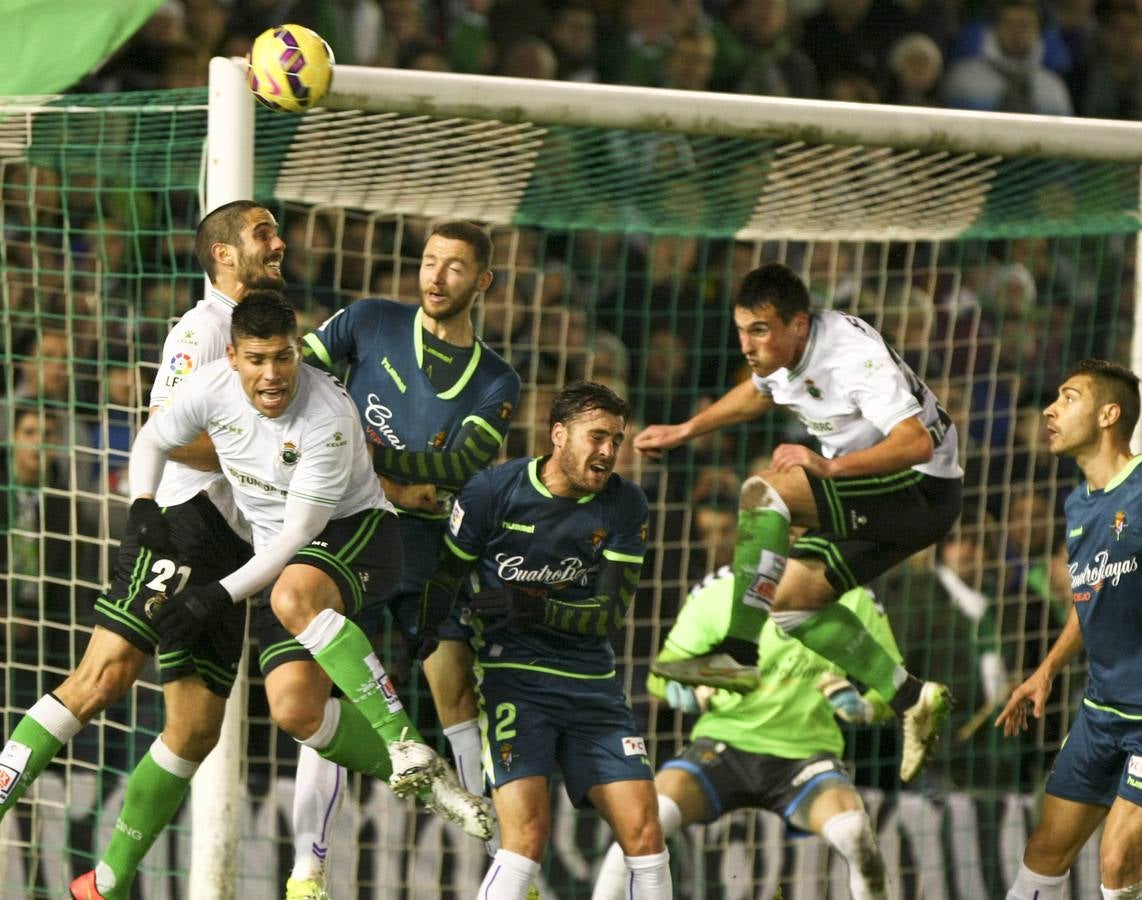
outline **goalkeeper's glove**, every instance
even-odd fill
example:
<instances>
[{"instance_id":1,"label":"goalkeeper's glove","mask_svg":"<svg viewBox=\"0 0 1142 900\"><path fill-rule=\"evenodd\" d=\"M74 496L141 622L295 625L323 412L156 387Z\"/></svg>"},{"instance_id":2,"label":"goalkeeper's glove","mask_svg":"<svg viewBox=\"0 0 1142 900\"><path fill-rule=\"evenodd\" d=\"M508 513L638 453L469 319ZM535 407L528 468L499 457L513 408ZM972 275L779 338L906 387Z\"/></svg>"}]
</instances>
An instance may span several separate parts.
<instances>
[{"instance_id":1,"label":"goalkeeper's glove","mask_svg":"<svg viewBox=\"0 0 1142 900\"><path fill-rule=\"evenodd\" d=\"M702 710L694 688L672 680L666 682L665 699L671 708L687 714L697 714Z\"/></svg>"},{"instance_id":2,"label":"goalkeeper's glove","mask_svg":"<svg viewBox=\"0 0 1142 900\"><path fill-rule=\"evenodd\" d=\"M874 721L874 707L850 681L836 674L825 672L819 680L817 686L833 708L835 716L845 722L856 725L867 725Z\"/></svg>"},{"instance_id":3,"label":"goalkeeper's glove","mask_svg":"<svg viewBox=\"0 0 1142 900\"><path fill-rule=\"evenodd\" d=\"M212 622L232 607L233 602L229 594L218 581L200 585L191 585L170 597L157 609L153 617L153 624L159 635L160 646L185 646L190 644L206 630Z\"/></svg>"},{"instance_id":4,"label":"goalkeeper's glove","mask_svg":"<svg viewBox=\"0 0 1142 900\"><path fill-rule=\"evenodd\" d=\"M140 497L130 505L128 519L128 528L134 531L141 546L158 553L167 554L175 552L170 537L169 523L156 502L151 498Z\"/></svg>"},{"instance_id":5,"label":"goalkeeper's glove","mask_svg":"<svg viewBox=\"0 0 1142 900\"><path fill-rule=\"evenodd\" d=\"M546 611L546 594L511 586L501 588L483 590L470 599L467 605L468 617L481 621L484 634L490 634L507 627L523 628L543 624Z\"/></svg>"}]
</instances>

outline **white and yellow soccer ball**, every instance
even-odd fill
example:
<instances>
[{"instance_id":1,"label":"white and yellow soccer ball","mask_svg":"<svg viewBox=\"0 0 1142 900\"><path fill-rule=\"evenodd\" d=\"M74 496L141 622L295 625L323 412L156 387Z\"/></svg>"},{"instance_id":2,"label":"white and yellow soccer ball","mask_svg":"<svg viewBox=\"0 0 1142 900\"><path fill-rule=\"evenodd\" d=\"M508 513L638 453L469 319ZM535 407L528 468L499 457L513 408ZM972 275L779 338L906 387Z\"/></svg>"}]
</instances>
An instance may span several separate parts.
<instances>
[{"instance_id":1,"label":"white and yellow soccer ball","mask_svg":"<svg viewBox=\"0 0 1142 900\"><path fill-rule=\"evenodd\" d=\"M256 38L247 57L247 81L257 101L271 110L302 113L317 104L328 91L332 79L334 60L333 52L325 40L313 30L297 24L284 24L271 27Z\"/></svg>"}]
</instances>

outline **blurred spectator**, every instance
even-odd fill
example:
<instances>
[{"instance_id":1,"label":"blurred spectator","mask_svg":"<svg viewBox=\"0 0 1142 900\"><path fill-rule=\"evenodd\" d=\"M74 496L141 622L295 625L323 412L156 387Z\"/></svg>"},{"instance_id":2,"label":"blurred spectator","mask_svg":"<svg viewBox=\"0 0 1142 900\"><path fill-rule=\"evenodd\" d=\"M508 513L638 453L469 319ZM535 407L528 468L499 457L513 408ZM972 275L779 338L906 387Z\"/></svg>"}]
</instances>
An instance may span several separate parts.
<instances>
[{"instance_id":1,"label":"blurred spectator","mask_svg":"<svg viewBox=\"0 0 1142 900\"><path fill-rule=\"evenodd\" d=\"M1043 50L1040 13L1035 0L1001 0L991 26L985 33L980 54L955 63L948 72L944 87L945 102L952 107L988 111L1066 115L1072 114L1072 102L1061 78L1041 64Z\"/></svg>"},{"instance_id":2,"label":"blurred spectator","mask_svg":"<svg viewBox=\"0 0 1142 900\"><path fill-rule=\"evenodd\" d=\"M72 355L70 338L62 331L45 329L37 333L29 333L15 346L14 382L13 393L0 404L0 441L6 439L12 413L17 405L47 406L65 413L70 407L72 379L71 359Z\"/></svg>"},{"instance_id":3,"label":"blurred spectator","mask_svg":"<svg viewBox=\"0 0 1142 900\"><path fill-rule=\"evenodd\" d=\"M153 90L159 87L168 56L174 48L187 46L191 40L187 31L186 10L181 0L167 0L119 51L93 75L86 79L83 84L86 89L96 91L120 91Z\"/></svg>"},{"instance_id":4,"label":"blurred spectator","mask_svg":"<svg viewBox=\"0 0 1142 900\"><path fill-rule=\"evenodd\" d=\"M619 0L619 27L607 35L599 49L599 68L604 80L610 83L644 86L658 85L661 71L670 48L674 21L674 0Z\"/></svg>"},{"instance_id":5,"label":"blurred spectator","mask_svg":"<svg viewBox=\"0 0 1142 900\"><path fill-rule=\"evenodd\" d=\"M1052 5L1054 25L1069 54L1070 64L1068 69L1057 71L1064 76L1072 99L1077 102L1084 94L1088 71L1098 52L1099 21L1095 14L1096 0L1056 0Z\"/></svg>"},{"instance_id":6,"label":"blurred spectator","mask_svg":"<svg viewBox=\"0 0 1142 900\"><path fill-rule=\"evenodd\" d=\"M875 87L880 80L889 44L896 37L872 16L874 0L826 0L822 10L804 22L801 44L813 62L820 81L824 86L843 76L861 75Z\"/></svg>"},{"instance_id":7,"label":"blurred spectator","mask_svg":"<svg viewBox=\"0 0 1142 900\"><path fill-rule=\"evenodd\" d=\"M282 274L285 280L287 297L298 309L309 310L319 307L314 314L320 319L324 319L342 305L334 285L336 264L334 227L327 217L311 210L307 213L298 210L285 219L282 237L288 246L298 248L299 252L285 255L282 266Z\"/></svg>"},{"instance_id":8,"label":"blurred spectator","mask_svg":"<svg viewBox=\"0 0 1142 900\"><path fill-rule=\"evenodd\" d=\"M943 56L936 42L926 35L918 32L913 32L901 38L890 48L888 58L889 84L884 100L890 104L921 106L940 106L940 81L943 70Z\"/></svg>"},{"instance_id":9,"label":"blurred spectator","mask_svg":"<svg viewBox=\"0 0 1142 900\"><path fill-rule=\"evenodd\" d=\"M1137 8L1118 6L1108 12L1098 33L1099 52L1090 65L1079 106L1080 113L1085 116L1113 119L1142 120L1142 12Z\"/></svg>"},{"instance_id":10,"label":"blurred spectator","mask_svg":"<svg viewBox=\"0 0 1142 900\"><path fill-rule=\"evenodd\" d=\"M715 20L711 29L717 44L714 79L714 88L768 96L815 98L820 95L816 69L807 55L798 47L790 30L790 18L787 0L731 0L721 20Z\"/></svg>"},{"instance_id":11,"label":"blurred spectator","mask_svg":"<svg viewBox=\"0 0 1142 900\"><path fill-rule=\"evenodd\" d=\"M831 101L861 103L880 103L880 96L874 84L864 75L858 72L840 72L827 81L824 90L824 98Z\"/></svg>"},{"instance_id":12,"label":"blurred spectator","mask_svg":"<svg viewBox=\"0 0 1142 900\"><path fill-rule=\"evenodd\" d=\"M677 35L665 61L663 87L681 90L705 91L710 89L710 83L713 73L716 45L710 32L693 30Z\"/></svg>"},{"instance_id":13,"label":"blurred spectator","mask_svg":"<svg viewBox=\"0 0 1142 900\"><path fill-rule=\"evenodd\" d=\"M548 42L538 36L527 36L516 41L506 48L501 57L497 74L509 77L550 80L555 78L557 73L557 59Z\"/></svg>"},{"instance_id":14,"label":"blurred spectator","mask_svg":"<svg viewBox=\"0 0 1142 900\"><path fill-rule=\"evenodd\" d=\"M488 11L494 4L494 0L462 0L454 16L447 34L447 58L452 69L457 72L468 73L486 73L492 71L495 48L492 37L489 32Z\"/></svg>"},{"instance_id":15,"label":"blurred spectator","mask_svg":"<svg viewBox=\"0 0 1142 900\"><path fill-rule=\"evenodd\" d=\"M91 578L99 571L94 542L73 542L73 535L94 535L94 530L68 490L67 471L61 460L61 430L59 417L30 405L14 408L11 446L0 446L0 533L6 537L0 540L0 584L6 583L4 607L0 612L0 638L6 636L5 658L13 677L7 703L29 705L47 687L37 682L45 673L36 669L45 666L65 669L68 665L73 623L86 621L95 593L74 585L77 577Z\"/></svg>"},{"instance_id":16,"label":"blurred spectator","mask_svg":"<svg viewBox=\"0 0 1142 900\"><path fill-rule=\"evenodd\" d=\"M381 65L384 58L384 20L377 0L297 0L289 13L289 21L308 26L322 36L330 46L338 63L370 66Z\"/></svg>"},{"instance_id":17,"label":"blurred spectator","mask_svg":"<svg viewBox=\"0 0 1142 900\"><path fill-rule=\"evenodd\" d=\"M570 0L557 5L552 21L546 32L547 39L556 56L557 64L557 77L561 80L580 82L598 82L599 78L596 61L596 18L594 10L586 0Z\"/></svg>"}]
</instances>

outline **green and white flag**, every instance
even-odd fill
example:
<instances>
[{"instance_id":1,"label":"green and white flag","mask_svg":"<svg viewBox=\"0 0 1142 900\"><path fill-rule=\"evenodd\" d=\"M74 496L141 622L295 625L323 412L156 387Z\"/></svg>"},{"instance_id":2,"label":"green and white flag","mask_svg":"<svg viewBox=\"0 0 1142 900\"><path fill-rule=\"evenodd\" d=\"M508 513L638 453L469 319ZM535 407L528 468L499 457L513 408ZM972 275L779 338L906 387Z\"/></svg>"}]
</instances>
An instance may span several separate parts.
<instances>
[{"instance_id":1,"label":"green and white flag","mask_svg":"<svg viewBox=\"0 0 1142 900\"><path fill-rule=\"evenodd\" d=\"M124 43L162 6L163 0L0 0L0 19L6 39L6 61L0 72L0 95L42 95L67 90L96 68Z\"/></svg>"}]
</instances>

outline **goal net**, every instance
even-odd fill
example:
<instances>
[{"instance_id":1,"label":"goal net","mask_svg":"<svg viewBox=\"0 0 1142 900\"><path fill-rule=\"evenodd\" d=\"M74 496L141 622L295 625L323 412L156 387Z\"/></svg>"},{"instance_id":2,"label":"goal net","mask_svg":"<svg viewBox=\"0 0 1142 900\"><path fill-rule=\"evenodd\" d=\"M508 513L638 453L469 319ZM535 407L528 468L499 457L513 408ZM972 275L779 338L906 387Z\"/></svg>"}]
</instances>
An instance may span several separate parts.
<instances>
[{"instance_id":1,"label":"goal net","mask_svg":"<svg viewBox=\"0 0 1142 900\"><path fill-rule=\"evenodd\" d=\"M780 259L805 276L817 305L851 311L874 324L936 391L958 423L968 486L964 515L949 539L873 584L912 670L951 683L959 704L934 760L914 789L900 790L895 729L847 728L847 754L889 864L892 897L999 897L1016 870L1044 777L1083 684L1081 668L1060 679L1047 714L1024 739L1003 741L992 726L997 698L1040 660L1062 624L1068 596L1060 554L1061 504L1075 477L1044 450L1039 417L1069 363L1089 355L1132 361L1142 126L469 77L338 66L328 106L298 117L257 111L231 71L209 92L0 99L0 334L6 362L2 374L3 606L0 612L4 735L30 704L61 681L81 655L125 515L125 461L169 323L201 297L204 282L192 256L193 230L217 178L274 208L286 242L288 292L310 325L361 296L417 301L419 248L432 222L463 216L487 225L495 243L493 285L477 306L478 329L519 371L525 387L505 452L512 457L545 451L547 406L555 389L575 377L604 381L633 400L636 428L687 417L745 375L730 312L736 282L758 263ZM632 620L616 641L627 688L657 764L681 749L692 721L652 701L645 674L690 585L731 558L738 485L779 442L804 439L796 422L776 417L704 439L655 463L624 452L619 470L644 486L652 507L651 549ZM0 896L58 897L108 842L128 772L161 728L161 695L149 670L133 691L81 732L0 825ZM188 897L192 857L224 854L217 896L278 898L289 866L294 744L272 728L255 671L234 758L239 789L205 787L150 854L139 880L140 897ZM471 897L486 865L483 846L394 800L384 787L358 781L335 830L330 868L333 897ZM740 812L676 838L671 849L679 897L847 898L844 866L819 839L794 835L769 813ZM610 834L594 813L573 810L556 784L552 838L539 887L543 898L587 898ZM427 736L447 752L426 691L415 673L402 691ZM1072 873L1072 896L1097 894L1097 858L1087 852ZM200 838L228 816L236 841L199 851Z\"/></svg>"}]
</instances>

